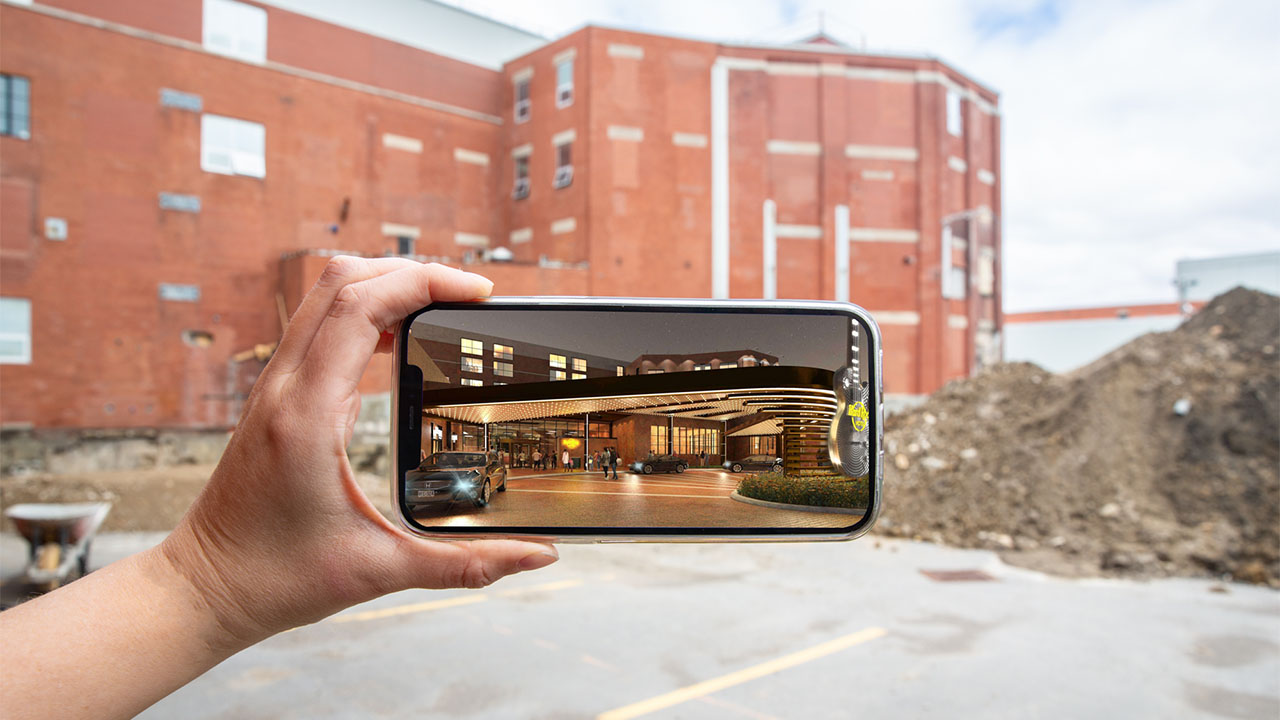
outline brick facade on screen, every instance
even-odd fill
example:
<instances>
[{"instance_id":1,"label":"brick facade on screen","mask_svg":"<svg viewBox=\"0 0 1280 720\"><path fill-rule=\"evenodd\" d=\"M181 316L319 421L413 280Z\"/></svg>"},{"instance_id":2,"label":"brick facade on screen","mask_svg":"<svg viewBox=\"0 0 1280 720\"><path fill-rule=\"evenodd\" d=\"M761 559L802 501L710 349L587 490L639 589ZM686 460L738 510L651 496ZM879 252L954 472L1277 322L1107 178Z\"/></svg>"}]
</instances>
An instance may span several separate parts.
<instances>
[{"instance_id":1,"label":"brick facade on screen","mask_svg":"<svg viewBox=\"0 0 1280 720\"><path fill-rule=\"evenodd\" d=\"M225 427L233 421L245 380L237 353L279 339L282 309L291 314L333 251L378 256L397 252L400 236L412 237L412 254L465 267L495 279L498 294L712 297L721 272L730 298L775 297L850 300L874 312L884 332L887 392L924 393L971 371L998 344L1000 309L1000 121L995 94L934 59L867 55L823 43L775 48L727 45L588 26L491 70L268 6L266 63L244 62L202 48L200 0L133 0L117 3L53 0L32 6L0 5L0 73L30 78L31 138L0 137L0 296L31 301L30 364L0 364L0 423L52 427ZM265 177L214 174L201 169L201 113L251 121L265 127ZM717 266L714 243L716 158L727 168L727 265ZM943 299L942 226L951 217L951 267L963 268L964 299ZM573 102L558 108L556 61L573 57ZM572 183L555 189L556 142L571 138ZM776 207L776 271L765 261L765 201ZM389 388L388 362L378 359L361 387L372 394ZM529 196L512 199L517 154L529 158ZM199 97L200 112L161 104L166 88ZM529 120L515 121L516 78L529 78ZM964 130L957 136L947 130L947 93L960 97ZM161 208L162 193L199 198L199 212ZM837 237L849 236L848 287L839 288ZM198 300L162 298L160 284L198 287ZM47 218L66 220L66 240L45 239ZM725 137L713 126L715 97L724 97ZM189 329L212 334L211 345L183 340ZM847 207L849 228L836 228L840 207ZM511 250L512 261L491 260L498 247Z\"/></svg>"}]
</instances>

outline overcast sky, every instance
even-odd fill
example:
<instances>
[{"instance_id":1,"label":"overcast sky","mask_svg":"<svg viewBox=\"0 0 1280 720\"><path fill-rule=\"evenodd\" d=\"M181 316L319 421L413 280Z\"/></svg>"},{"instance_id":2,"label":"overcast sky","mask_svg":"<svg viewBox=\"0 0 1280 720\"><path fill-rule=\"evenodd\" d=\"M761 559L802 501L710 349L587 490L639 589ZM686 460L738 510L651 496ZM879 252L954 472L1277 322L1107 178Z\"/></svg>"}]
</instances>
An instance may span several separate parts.
<instances>
[{"instance_id":1,"label":"overcast sky","mask_svg":"<svg viewBox=\"0 0 1280 720\"><path fill-rule=\"evenodd\" d=\"M1005 310L1170 301L1176 298L1172 282L1175 260L1280 249L1280 0L1093 0L1074 2L1031 0L614 0L452 0L457 4L554 38L587 23L715 39L784 42L811 35L824 11L828 33L868 49L935 55L1001 93L1004 141Z\"/></svg>"}]
</instances>

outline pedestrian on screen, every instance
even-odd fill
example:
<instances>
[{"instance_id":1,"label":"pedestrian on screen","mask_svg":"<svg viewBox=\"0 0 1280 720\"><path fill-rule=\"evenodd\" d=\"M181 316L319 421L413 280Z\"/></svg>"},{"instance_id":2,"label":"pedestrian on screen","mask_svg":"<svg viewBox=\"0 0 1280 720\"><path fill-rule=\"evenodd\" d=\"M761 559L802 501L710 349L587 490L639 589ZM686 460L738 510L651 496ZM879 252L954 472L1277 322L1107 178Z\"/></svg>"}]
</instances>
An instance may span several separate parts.
<instances>
[{"instance_id":1,"label":"pedestrian on screen","mask_svg":"<svg viewBox=\"0 0 1280 720\"><path fill-rule=\"evenodd\" d=\"M563 470L567 472L571 470L571 461L569 451L566 449L562 451L561 460Z\"/></svg>"},{"instance_id":2,"label":"pedestrian on screen","mask_svg":"<svg viewBox=\"0 0 1280 720\"><path fill-rule=\"evenodd\" d=\"M617 481L618 477L617 475L618 455L616 449L610 448L608 452L609 464L609 468L612 472L612 479Z\"/></svg>"},{"instance_id":3,"label":"pedestrian on screen","mask_svg":"<svg viewBox=\"0 0 1280 720\"><path fill-rule=\"evenodd\" d=\"M532 454L533 466L539 469L541 468L542 455L539 449L535 449Z\"/></svg>"}]
</instances>

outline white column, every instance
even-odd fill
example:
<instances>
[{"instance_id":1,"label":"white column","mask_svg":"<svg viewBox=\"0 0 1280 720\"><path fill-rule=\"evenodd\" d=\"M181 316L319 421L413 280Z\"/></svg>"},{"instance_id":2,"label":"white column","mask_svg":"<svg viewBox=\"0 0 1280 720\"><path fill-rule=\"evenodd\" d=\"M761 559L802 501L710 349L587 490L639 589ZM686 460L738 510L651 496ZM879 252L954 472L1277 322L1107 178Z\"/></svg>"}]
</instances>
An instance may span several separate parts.
<instances>
[{"instance_id":1,"label":"white column","mask_svg":"<svg viewBox=\"0 0 1280 720\"><path fill-rule=\"evenodd\" d=\"M729 71L727 66L720 62L715 62L711 71L711 115L712 235L711 239L712 261L712 298L729 298L729 206L728 87Z\"/></svg>"},{"instance_id":2,"label":"white column","mask_svg":"<svg viewBox=\"0 0 1280 720\"><path fill-rule=\"evenodd\" d=\"M837 205L834 210L835 234L835 287L834 300L844 302L848 302L850 298L850 242L849 238L850 216L848 205Z\"/></svg>"},{"instance_id":3,"label":"white column","mask_svg":"<svg viewBox=\"0 0 1280 720\"><path fill-rule=\"evenodd\" d=\"M770 199L766 199L763 204L763 247L762 270L763 281L762 298L767 299L777 299L777 257L776 220L776 203Z\"/></svg>"}]
</instances>

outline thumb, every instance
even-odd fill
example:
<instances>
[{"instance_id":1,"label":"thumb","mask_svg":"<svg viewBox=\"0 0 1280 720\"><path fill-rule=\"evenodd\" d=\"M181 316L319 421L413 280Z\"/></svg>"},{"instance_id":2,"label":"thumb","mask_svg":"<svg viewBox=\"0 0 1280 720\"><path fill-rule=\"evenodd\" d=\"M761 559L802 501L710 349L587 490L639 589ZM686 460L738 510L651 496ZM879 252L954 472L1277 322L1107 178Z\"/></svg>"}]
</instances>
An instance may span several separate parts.
<instances>
[{"instance_id":1,"label":"thumb","mask_svg":"<svg viewBox=\"0 0 1280 720\"><path fill-rule=\"evenodd\" d=\"M549 566L560 558L554 545L512 540L480 540L451 542L429 541L408 538L400 545L397 561L406 587L437 589L450 588L483 588L508 575Z\"/></svg>"}]
</instances>

